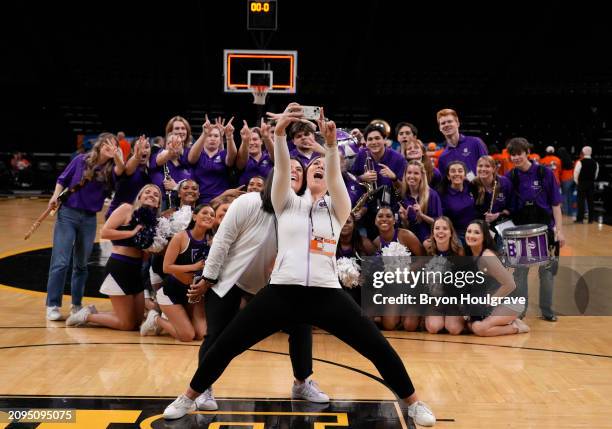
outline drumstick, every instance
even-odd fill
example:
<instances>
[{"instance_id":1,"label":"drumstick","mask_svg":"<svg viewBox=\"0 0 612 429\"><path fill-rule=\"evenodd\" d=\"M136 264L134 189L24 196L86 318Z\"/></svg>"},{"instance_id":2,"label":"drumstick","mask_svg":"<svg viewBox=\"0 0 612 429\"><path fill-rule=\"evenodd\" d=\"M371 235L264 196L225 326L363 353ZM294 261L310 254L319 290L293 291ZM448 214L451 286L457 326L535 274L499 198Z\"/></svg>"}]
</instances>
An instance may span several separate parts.
<instances>
[{"instance_id":1,"label":"drumstick","mask_svg":"<svg viewBox=\"0 0 612 429\"><path fill-rule=\"evenodd\" d=\"M53 216L55 213L57 209L57 207L55 207L49 206L38 218L32 225L27 233L25 234L24 239L25 240L29 239L31 236L41 224L44 219L49 215Z\"/></svg>"}]
</instances>

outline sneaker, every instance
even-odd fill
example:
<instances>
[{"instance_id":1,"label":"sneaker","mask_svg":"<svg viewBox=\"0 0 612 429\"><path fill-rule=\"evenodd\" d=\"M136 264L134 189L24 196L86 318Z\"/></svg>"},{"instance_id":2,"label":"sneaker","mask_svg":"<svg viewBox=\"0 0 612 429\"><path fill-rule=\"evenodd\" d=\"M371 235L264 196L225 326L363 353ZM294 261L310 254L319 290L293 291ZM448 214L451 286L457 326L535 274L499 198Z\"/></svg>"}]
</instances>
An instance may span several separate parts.
<instances>
[{"instance_id":1,"label":"sneaker","mask_svg":"<svg viewBox=\"0 0 612 429\"><path fill-rule=\"evenodd\" d=\"M320 403L325 403L329 402L329 396L322 392L315 381L311 380L307 380L307 381L301 384L294 383L292 387L292 399L303 399L311 402Z\"/></svg>"},{"instance_id":2,"label":"sneaker","mask_svg":"<svg viewBox=\"0 0 612 429\"><path fill-rule=\"evenodd\" d=\"M72 304L70 309L70 313L71 315L76 313L80 311L83 308L82 305L76 305Z\"/></svg>"},{"instance_id":3,"label":"sneaker","mask_svg":"<svg viewBox=\"0 0 612 429\"><path fill-rule=\"evenodd\" d=\"M548 315L544 316L544 314L541 318L546 321L551 322L557 322L558 320L556 315L554 314L550 315Z\"/></svg>"},{"instance_id":4,"label":"sneaker","mask_svg":"<svg viewBox=\"0 0 612 429\"><path fill-rule=\"evenodd\" d=\"M140 336L154 335L158 335L158 328L156 322L157 317L159 317L159 313L154 310L150 310L147 315L146 319L142 323L140 327Z\"/></svg>"},{"instance_id":5,"label":"sneaker","mask_svg":"<svg viewBox=\"0 0 612 429\"><path fill-rule=\"evenodd\" d=\"M195 399L196 408L201 411L214 411L218 409L218 405L214 397L212 387L210 387L201 394Z\"/></svg>"},{"instance_id":6,"label":"sneaker","mask_svg":"<svg viewBox=\"0 0 612 429\"><path fill-rule=\"evenodd\" d=\"M74 326L76 327L85 325L87 322L87 316L91 314L96 314L97 312L94 305L90 305L82 308L81 310L76 313L70 315L66 320L66 326Z\"/></svg>"},{"instance_id":7,"label":"sneaker","mask_svg":"<svg viewBox=\"0 0 612 429\"><path fill-rule=\"evenodd\" d=\"M520 319L515 319L511 324L518 329L518 333L528 333L530 330L529 326L523 321Z\"/></svg>"},{"instance_id":8,"label":"sneaker","mask_svg":"<svg viewBox=\"0 0 612 429\"><path fill-rule=\"evenodd\" d=\"M60 308L56 306L51 306L53 307L47 307L46 314L46 316L47 320L52 321L57 321L62 320L62 316L60 312Z\"/></svg>"},{"instance_id":9,"label":"sneaker","mask_svg":"<svg viewBox=\"0 0 612 429\"><path fill-rule=\"evenodd\" d=\"M434 426L436 422L436 419L433 413L425 403L421 401L417 401L412 404L408 407L408 416L412 418L417 425L424 426Z\"/></svg>"},{"instance_id":10,"label":"sneaker","mask_svg":"<svg viewBox=\"0 0 612 429\"><path fill-rule=\"evenodd\" d=\"M168 406L164 409L163 415L164 419L172 420L180 418L191 412L196 411L196 405L194 401L183 395L180 396Z\"/></svg>"}]
</instances>

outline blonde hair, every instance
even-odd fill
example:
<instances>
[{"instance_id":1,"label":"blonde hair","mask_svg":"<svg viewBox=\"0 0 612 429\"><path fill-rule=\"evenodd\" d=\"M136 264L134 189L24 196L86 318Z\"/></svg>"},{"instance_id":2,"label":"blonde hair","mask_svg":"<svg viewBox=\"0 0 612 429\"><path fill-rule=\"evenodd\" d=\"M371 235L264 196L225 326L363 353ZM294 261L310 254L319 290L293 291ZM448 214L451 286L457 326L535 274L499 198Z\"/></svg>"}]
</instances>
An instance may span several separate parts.
<instances>
[{"instance_id":1,"label":"blonde hair","mask_svg":"<svg viewBox=\"0 0 612 429\"><path fill-rule=\"evenodd\" d=\"M404 175L404 179L402 183L402 194L405 198L409 192L409 187L407 182L407 178L408 168L413 165L419 167L421 174L421 179L418 188L418 204L420 205L422 213L426 213L427 211L429 195L429 186L424 164L420 161L416 160L412 160L408 162Z\"/></svg>"},{"instance_id":2,"label":"blonde hair","mask_svg":"<svg viewBox=\"0 0 612 429\"><path fill-rule=\"evenodd\" d=\"M138 193L132 205L132 211L134 211L142 207L142 203L140 202L140 198L145 191L150 188L154 188L158 191L159 195L159 200L157 208L157 215L159 218L161 211L161 207L162 193L160 189L157 185L153 184L148 184L144 186L143 186Z\"/></svg>"},{"instance_id":3,"label":"blonde hair","mask_svg":"<svg viewBox=\"0 0 612 429\"><path fill-rule=\"evenodd\" d=\"M102 179L108 191L112 191L113 178L112 173L114 166L114 160L112 157L104 163L101 169L96 171L97 164L99 160L102 146L109 143L117 147L117 138L113 133L104 132L99 135L92 149L84 157L86 165L81 179L81 183L85 184L85 181L92 181L98 179Z\"/></svg>"},{"instance_id":4,"label":"blonde hair","mask_svg":"<svg viewBox=\"0 0 612 429\"><path fill-rule=\"evenodd\" d=\"M184 147L188 147L190 145L192 138L192 134L191 127L188 121L183 117L178 115L171 118L168 122L165 128L165 133L166 135L170 134L173 130L173 126L174 122L178 121L183 123L186 127L187 133L184 143Z\"/></svg>"},{"instance_id":5,"label":"blonde hair","mask_svg":"<svg viewBox=\"0 0 612 429\"><path fill-rule=\"evenodd\" d=\"M422 154L420 161L423 163L425 170L427 178L428 184L431 183L433 176L433 165L430 157L426 154L426 149L422 141L418 139L414 139L404 144L404 151L403 156L407 159L406 155L408 151L408 147L413 144L417 145L420 147Z\"/></svg>"},{"instance_id":6,"label":"blonde hair","mask_svg":"<svg viewBox=\"0 0 612 429\"><path fill-rule=\"evenodd\" d=\"M497 173L497 164L494 158L488 155L484 155L479 158L477 163L480 163L481 160L488 162L493 169L493 174L494 192L492 196L492 201L495 201L500 191L500 186L499 179ZM478 177L473 179L472 183L476 186L478 194L475 203L477 205L483 205L486 194L486 187L482 180Z\"/></svg>"}]
</instances>

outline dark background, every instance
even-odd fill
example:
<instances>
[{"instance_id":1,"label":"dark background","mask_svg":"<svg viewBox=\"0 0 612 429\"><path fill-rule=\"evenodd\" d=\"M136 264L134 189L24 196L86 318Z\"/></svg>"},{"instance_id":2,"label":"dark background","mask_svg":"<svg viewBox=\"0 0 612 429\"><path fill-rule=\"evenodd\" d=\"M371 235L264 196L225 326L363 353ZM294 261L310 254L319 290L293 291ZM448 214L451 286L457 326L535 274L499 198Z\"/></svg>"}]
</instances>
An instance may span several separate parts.
<instances>
[{"instance_id":1,"label":"dark background","mask_svg":"<svg viewBox=\"0 0 612 429\"><path fill-rule=\"evenodd\" d=\"M402 119L416 123L423 141L440 140L435 118L436 111L446 106L457 109L464 132L482 136L486 143L503 143L509 136L524 135L540 149L549 144L564 145L579 151L582 144L591 143L597 156L603 154L610 138L609 121L612 104L612 69L608 60L611 35L603 10L583 8L579 2L561 10L558 2L538 2L536 6L507 2L443 4L406 1L352 2L278 0L278 32L263 35L270 40L267 49L299 50L297 95L269 95L267 110L280 110L291 100L325 106L327 115L345 127L364 126L373 118L383 117L393 126ZM254 121L256 112L251 95L222 93L222 49L254 49L261 34L246 31L246 0L157 3L149 2L24 2L3 8L0 85L4 101L4 151L73 152L77 134L124 130L129 135L160 135L169 117L178 114L188 117L197 136L205 112Z\"/></svg>"}]
</instances>

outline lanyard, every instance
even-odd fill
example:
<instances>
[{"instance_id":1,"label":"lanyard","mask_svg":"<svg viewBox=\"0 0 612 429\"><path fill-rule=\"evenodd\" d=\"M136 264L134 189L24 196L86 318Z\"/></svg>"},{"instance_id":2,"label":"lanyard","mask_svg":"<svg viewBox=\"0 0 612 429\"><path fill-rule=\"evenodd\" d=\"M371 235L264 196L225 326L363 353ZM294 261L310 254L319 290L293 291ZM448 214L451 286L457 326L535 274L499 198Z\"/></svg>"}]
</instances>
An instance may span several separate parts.
<instances>
[{"instance_id":1,"label":"lanyard","mask_svg":"<svg viewBox=\"0 0 612 429\"><path fill-rule=\"evenodd\" d=\"M314 229L314 225L312 217L312 211L314 206L320 203L319 202L319 201L323 201L323 205L324 205L327 211L328 216L332 233L332 238L335 237L332 219L330 211L328 206L324 198L324 197L319 200L315 201L317 202L311 206L309 214L309 218L311 229L312 236L315 236Z\"/></svg>"}]
</instances>

